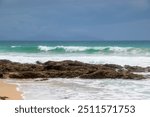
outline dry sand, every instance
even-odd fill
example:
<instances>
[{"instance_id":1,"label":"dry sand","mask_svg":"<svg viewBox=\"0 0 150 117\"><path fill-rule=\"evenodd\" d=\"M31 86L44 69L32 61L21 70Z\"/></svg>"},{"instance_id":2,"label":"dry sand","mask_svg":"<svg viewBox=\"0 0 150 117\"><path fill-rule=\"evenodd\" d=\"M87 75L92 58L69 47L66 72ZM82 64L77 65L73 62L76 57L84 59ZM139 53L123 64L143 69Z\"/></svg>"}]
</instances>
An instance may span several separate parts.
<instances>
[{"instance_id":1,"label":"dry sand","mask_svg":"<svg viewBox=\"0 0 150 117\"><path fill-rule=\"evenodd\" d=\"M0 97L9 97L5 99L10 100L21 100L22 99L21 92L18 92L16 88L17 86L13 84L9 84L5 83L4 82L0 80Z\"/></svg>"}]
</instances>

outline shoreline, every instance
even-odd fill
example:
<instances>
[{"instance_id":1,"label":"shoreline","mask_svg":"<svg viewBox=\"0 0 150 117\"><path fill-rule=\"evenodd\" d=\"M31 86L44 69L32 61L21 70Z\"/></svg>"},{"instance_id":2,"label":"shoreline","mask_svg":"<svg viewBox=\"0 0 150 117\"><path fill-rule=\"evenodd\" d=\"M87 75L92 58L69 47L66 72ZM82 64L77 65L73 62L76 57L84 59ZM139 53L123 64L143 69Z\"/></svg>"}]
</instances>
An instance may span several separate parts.
<instances>
[{"instance_id":1,"label":"shoreline","mask_svg":"<svg viewBox=\"0 0 150 117\"><path fill-rule=\"evenodd\" d=\"M0 81L0 100L22 100L23 99L22 94L23 93L19 91L17 87L18 86L14 84L10 84L5 82L1 80Z\"/></svg>"}]
</instances>

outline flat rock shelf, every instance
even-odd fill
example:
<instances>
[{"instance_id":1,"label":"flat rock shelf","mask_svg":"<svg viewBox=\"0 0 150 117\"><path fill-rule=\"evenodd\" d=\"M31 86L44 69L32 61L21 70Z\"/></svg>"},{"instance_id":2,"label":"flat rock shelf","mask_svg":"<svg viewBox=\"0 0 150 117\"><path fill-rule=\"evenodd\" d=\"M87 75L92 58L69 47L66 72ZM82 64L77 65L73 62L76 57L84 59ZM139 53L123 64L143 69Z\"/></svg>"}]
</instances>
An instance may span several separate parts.
<instances>
[{"instance_id":1,"label":"flat rock shelf","mask_svg":"<svg viewBox=\"0 0 150 117\"><path fill-rule=\"evenodd\" d=\"M122 66L114 64L93 64L83 63L78 61L74 61L68 60L56 62L57 61L49 61L42 63L38 61L37 60L36 64L31 64L14 62L7 60L0 60L0 78L3 79L11 78L20 79L27 79L44 78L41 80L45 80L49 78L73 78L92 79L103 79L107 78L116 79L136 79L138 80L147 78L145 76L137 74L132 73L135 72L150 72L150 67L145 67L147 68L136 66L127 66L129 65Z\"/></svg>"}]
</instances>

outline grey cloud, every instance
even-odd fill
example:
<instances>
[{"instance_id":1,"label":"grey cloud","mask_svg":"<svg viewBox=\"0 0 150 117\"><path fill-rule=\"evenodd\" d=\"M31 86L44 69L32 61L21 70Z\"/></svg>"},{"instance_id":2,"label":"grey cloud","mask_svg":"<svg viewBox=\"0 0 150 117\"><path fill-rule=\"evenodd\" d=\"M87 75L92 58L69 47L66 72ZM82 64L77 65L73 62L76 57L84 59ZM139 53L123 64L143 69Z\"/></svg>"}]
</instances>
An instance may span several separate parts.
<instances>
[{"instance_id":1,"label":"grey cloud","mask_svg":"<svg viewBox=\"0 0 150 117\"><path fill-rule=\"evenodd\" d=\"M127 38L134 37L134 35L125 35L125 33L130 34L131 31L135 32L142 31L142 34L138 33L136 38L144 36L144 33L148 38L150 36L147 32L149 28L149 25L145 26L144 20L150 20L149 9L149 0L0 0L0 37L3 38L11 39L13 38L18 39L22 38L27 39L25 38L34 39L41 39L42 37L54 39L79 39L83 38L90 39L102 39L100 38L106 39L106 38L110 39L121 38L121 35ZM140 25L139 27L136 27L137 23L134 25L130 22L135 22L138 21ZM144 23L145 29L143 26ZM150 22L145 22L148 23Z\"/></svg>"}]
</instances>

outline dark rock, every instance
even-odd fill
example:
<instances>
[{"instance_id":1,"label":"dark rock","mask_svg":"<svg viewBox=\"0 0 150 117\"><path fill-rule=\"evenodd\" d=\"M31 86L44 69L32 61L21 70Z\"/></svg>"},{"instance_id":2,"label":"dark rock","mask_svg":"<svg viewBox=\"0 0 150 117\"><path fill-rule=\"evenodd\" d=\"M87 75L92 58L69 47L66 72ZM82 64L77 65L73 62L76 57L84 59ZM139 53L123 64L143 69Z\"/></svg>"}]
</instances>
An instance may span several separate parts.
<instances>
[{"instance_id":1,"label":"dark rock","mask_svg":"<svg viewBox=\"0 0 150 117\"><path fill-rule=\"evenodd\" d=\"M116 69L122 69L123 67L119 65L113 64L104 64L103 66Z\"/></svg>"},{"instance_id":2,"label":"dark rock","mask_svg":"<svg viewBox=\"0 0 150 117\"><path fill-rule=\"evenodd\" d=\"M43 64L39 61L36 61L36 64Z\"/></svg>"},{"instance_id":3,"label":"dark rock","mask_svg":"<svg viewBox=\"0 0 150 117\"><path fill-rule=\"evenodd\" d=\"M146 69L142 67L137 66L133 66L125 65L124 68L131 72L145 72Z\"/></svg>"},{"instance_id":4,"label":"dark rock","mask_svg":"<svg viewBox=\"0 0 150 117\"><path fill-rule=\"evenodd\" d=\"M9 97L6 96L0 96L0 100L5 100Z\"/></svg>"},{"instance_id":5,"label":"dark rock","mask_svg":"<svg viewBox=\"0 0 150 117\"><path fill-rule=\"evenodd\" d=\"M3 73L0 73L0 78L3 78Z\"/></svg>"},{"instance_id":6,"label":"dark rock","mask_svg":"<svg viewBox=\"0 0 150 117\"><path fill-rule=\"evenodd\" d=\"M150 72L150 67L146 67L145 72Z\"/></svg>"},{"instance_id":7,"label":"dark rock","mask_svg":"<svg viewBox=\"0 0 150 117\"><path fill-rule=\"evenodd\" d=\"M47 78L44 78L35 80L36 81L45 81L49 79Z\"/></svg>"},{"instance_id":8,"label":"dark rock","mask_svg":"<svg viewBox=\"0 0 150 117\"><path fill-rule=\"evenodd\" d=\"M60 65L61 64L57 64L55 65L46 65L44 68L44 70L64 70L65 69L64 66Z\"/></svg>"},{"instance_id":9,"label":"dark rock","mask_svg":"<svg viewBox=\"0 0 150 117\"><path fill-rule=\"evenodd\" d=\"M145 79L145 77L144 76L131 73L127 73L129 74L126 74L122 77L125 79L132 79L136 80Z\"/></svg>"},{"instance_id":10,"label":"dark rock","mask_svg":"<svg viewBox=\"0 0 150 117\"><path fill-rule=\"evenodd\" d=\"M85 75L80 76L80 78L90 78L92 79L95 78L93 79L98 78L96 79L103 78L101 79L107 78L119 78L120 76L118 75L121 75L119 73L114 70L99 70L97 71L96 71L92 73L88 74L83 74ZM119 76L119 77L118 77L118 76Z\"/></svg>"},{"instance_id":11,"label":"dark rock","mask_svg":"<svg viewBox=\"0 0 150 117\"><path fill-rule=\"evenodd\" d=\"M9 60L2 59L4 60L0 60L0 65L5 64L13 63Z\"/></svg>"},{"instance_id":12,"label":"dark rock","mask_svg":"<svg viewBox=\"0 0 150 117\"><path fill-rule=\"evenodd\" d=\"M15 78L17 79L20 78L18 79L23 78L23 79L30 78L46 78L47 77L46 74L45 74L41 72L27 71L26 72L22 72L12 73L9 74L9 78Z\"/></svg>"},{"instance_id":13,"label":"dark rock","mask_svg":"<svg viewBox=\"0 0 150 117\"><path fill-rule=\"evenodd\" d=\"M144 68L136 66L124 66L124 69L122 66L113 64L103 64L105 65L97 64L91 64L83 63L78 61L74 61L68 60L56 62L57 61L48 61L44 63L38 62L36 63L38 64L23 64L6 60L0 60L0 78L19 78L19 79L23 78L27 79L28 78L72 78L76 77L85 78L90 78L94 79L99 78L111 78L115 79L116 78L133 79L137 79L144 78L140 75L136 75L131 73L134 72L140 72L146 70L150 70L150 67Z\"/></svg>"},{"instance_id":14,"label":"dark rock","mask_svg":"<svg viewBox=\"0 0 150 117\"><path fill-rule=\"evenodd\" d=\"M84 73L82 72L77 70L75 71L50 71L46 73L49 79L50 78L72 78L80 76L80 75Z\"/></svg>"},{"instance_id":15,"label":"dark rock","mask_svg":"<svg viewBox=\"0 0 150 117\"><path fill-rule=\"evenodd\" d=\"M86 74L79 77L81 78L84 78L97 79L111 78L116 79L121 79L119 78L126 79L143 79L145 78L141 75L137 75L129 72L118 72L114 70L99 70L90 74Z\"/></svg>"}]
</instances>

